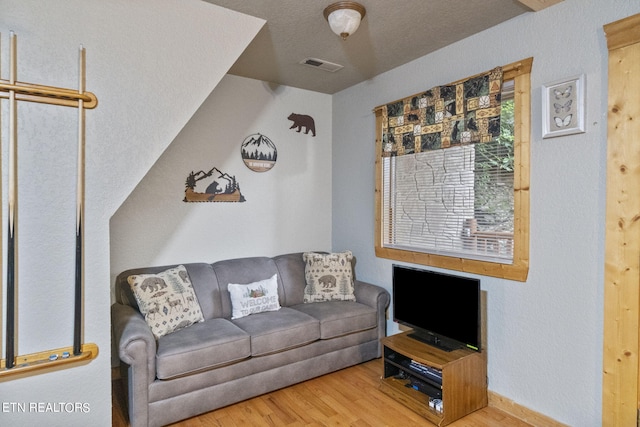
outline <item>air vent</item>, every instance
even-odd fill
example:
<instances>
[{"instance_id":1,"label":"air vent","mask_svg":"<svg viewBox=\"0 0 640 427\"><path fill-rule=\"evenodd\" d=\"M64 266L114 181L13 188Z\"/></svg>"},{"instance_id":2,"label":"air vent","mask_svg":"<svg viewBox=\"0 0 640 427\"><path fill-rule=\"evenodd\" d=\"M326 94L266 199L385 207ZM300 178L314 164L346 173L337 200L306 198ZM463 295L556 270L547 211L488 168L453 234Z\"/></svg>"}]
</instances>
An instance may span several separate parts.
<instances>
[{"instance_id":1,"label":"air vent","mask_svg":"<svg viewBox=\"0 0 640 427\"><path fill-rule=\"evenodd\" d=\"M335 72L343 68L344 66L319 59L315 58L306 58L300 62L300 64L330 72Z\"/></svg>"}]
</instances>

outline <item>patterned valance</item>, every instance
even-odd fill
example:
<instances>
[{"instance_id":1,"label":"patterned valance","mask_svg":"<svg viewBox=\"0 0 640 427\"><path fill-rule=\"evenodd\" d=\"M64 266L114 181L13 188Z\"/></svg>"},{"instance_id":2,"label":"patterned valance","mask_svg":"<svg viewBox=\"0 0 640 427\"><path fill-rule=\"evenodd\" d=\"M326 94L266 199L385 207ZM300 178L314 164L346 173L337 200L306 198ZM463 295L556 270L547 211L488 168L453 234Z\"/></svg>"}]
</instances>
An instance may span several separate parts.
<instances>
[{"instance_id":1,"label":"patterned valance","mask_svg":"<svg viewBox=\"0 0 640 427\"><path fill-rule=\"evenodd\" d=\"M500 116L502 77L502 68L498 67L488 72L453 84L435 87L425 92L382 106L383 122L382 156L392 156L408 154L466 144L491 141L500 135Z\"/></svg>"}]
</instances>

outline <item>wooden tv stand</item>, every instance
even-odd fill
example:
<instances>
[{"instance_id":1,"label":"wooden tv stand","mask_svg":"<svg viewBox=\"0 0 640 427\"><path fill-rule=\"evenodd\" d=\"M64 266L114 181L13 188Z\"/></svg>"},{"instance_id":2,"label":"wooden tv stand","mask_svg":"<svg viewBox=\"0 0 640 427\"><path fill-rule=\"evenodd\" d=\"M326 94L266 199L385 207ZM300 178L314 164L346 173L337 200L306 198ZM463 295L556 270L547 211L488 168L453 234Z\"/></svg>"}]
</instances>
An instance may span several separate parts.
<instances>
[{"instance_id":1,"label":"wooden tv stand","mask_svg":"<svg viewBox=\"0 0 640 427\"><path fill-rule=\"evenodd\" d=\"M384 373L380 382L380 390L392 397L438 426L444 426L474 411L487 406L487 364L483 353L461 348L448 352L408 337L410 331L382 338L384 364ZM441 407L433 398L441 393Z\"/></svg>"}]
</instances>

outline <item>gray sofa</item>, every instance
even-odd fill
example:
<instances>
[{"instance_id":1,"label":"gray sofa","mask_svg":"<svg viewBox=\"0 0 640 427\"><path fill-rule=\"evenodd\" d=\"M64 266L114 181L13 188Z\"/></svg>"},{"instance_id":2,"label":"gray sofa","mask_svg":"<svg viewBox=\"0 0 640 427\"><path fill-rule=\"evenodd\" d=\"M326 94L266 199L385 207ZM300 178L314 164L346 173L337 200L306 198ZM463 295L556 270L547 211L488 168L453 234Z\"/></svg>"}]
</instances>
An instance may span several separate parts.
<instances>
[{"instance_id":1,"label":"gray sofa","mask_svg":"<svg viewBox=\"0 0 640 427\"><path fill-rule=\"evenodd\" d=\"M125 271L116 278L116 301L112 306L112 327L123 379L126 383L129 418L132 426L160 426L181 420L381 356L380 339L385 336L386 310L390 301L389 293L380 287L354 279L355 301L335 301L303 303L305 283L305 265L302 252L272 257L256 257L226 260L211 264L203 263L184 264L198 299L204 320L156 339L140 311L126 278L132 275L159 272L175 266L152 267ZM231 321L232 307L227 285L259 281L276 274L280 310L253 314Z\"/></svg>"}]
</instances>

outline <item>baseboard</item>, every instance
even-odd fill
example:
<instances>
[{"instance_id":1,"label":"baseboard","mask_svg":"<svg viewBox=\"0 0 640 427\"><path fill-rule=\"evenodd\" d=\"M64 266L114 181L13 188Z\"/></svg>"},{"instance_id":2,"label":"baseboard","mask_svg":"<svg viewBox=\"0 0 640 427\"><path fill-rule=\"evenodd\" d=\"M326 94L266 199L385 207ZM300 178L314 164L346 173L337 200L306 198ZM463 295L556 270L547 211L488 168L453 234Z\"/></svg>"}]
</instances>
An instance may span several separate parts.
<instances>
[{"instance_id":1,"label":"baseboard","mask_svg":"<svg viewBox=\"0 0 640 427\"><path fill-rule=\"evenodd\" d=\"M493 407L534 426L539 427L568 427L567 425L559 422L543 414L536 412L492 391L488 391L488 402L489 406Z\"/></svg>"}]
</instances>

